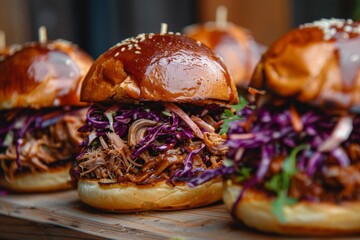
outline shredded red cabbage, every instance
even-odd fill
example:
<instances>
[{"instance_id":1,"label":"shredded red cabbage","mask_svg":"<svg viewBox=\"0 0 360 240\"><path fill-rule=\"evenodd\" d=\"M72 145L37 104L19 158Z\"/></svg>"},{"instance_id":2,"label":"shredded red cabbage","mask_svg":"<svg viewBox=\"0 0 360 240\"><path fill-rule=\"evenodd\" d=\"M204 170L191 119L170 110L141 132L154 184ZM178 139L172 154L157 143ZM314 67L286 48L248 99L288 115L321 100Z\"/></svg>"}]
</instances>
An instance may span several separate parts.
<instances>
[{"instance_id":1,"label":"shredded red cabbage","mask_svg":"<svg viewBox=\"0 0 360 240\"><path fill-rule=\"evenodd\" d=\"M232 162L232 166L208 171L190 182L189 186L195 186L220 175L229 177L240 170L246 163L254 169L254 174L245 182L250 182L252 187L255 184L261 183L269 169L269 165L274 157L281 156L288 156L294 147L304 144L308 144L311 146L301 152L296 159L296 166L299 171L303 171L312 176L322 169L323 165L330 156L337 161L340 166L345 167L350 166L350 161L347 154L344 150L352 143L360 143L360 116L354 116L352 121L353 127L350 136L337 147L331 151L327 152L319 151L318 147L327 139L330 137L339 120L339 116L327 113L302 105L297 106L303 127L302 131L298 132L292 127L291 114L288 106L281 106L277 107L265 105L255 110L249 105L238 112L237 114L245 118L229 123L228 139L226 143L229 147L227 158ZM249 154L253 156L258 153L257 157L253 159L245 159ZM251 121L248 119L256 119ZM240 149L241 154L238 153Z\"/></svg>"},{"instance_id":2,"label":"shredded red cabbage","mask_svg":"<svg viewBox=\"0 0 360 240\"><path fill-rule=\"evenodd\" d=\"M271 107L265 105L253 113L249 112L246 108L238 113L241 116L245 116L245 119L234 122L230 124L227 143L229 147L228 159L234 159L236 152L239 148L245 148L246 150L253 149L261 151L261 158L256 176L258 180L262 179L268 167L269 161L275 157L280 155L287 156L294 147L305 143L309 143L311 147L302 153L297 160L297 167L301 170L305 170L309 175L313 175L321 166L324 160L328 158L329 154L335 158L341 166L345 167L350 165L350 161L347 155L340 146L330 152L322 152L318 150L319 145L329 138L337 123L339 117L335 115L330 115L322 112L316 109L312 109L301 106L299 108L301 116L301 121L303 125L303 131L297 133L292 126L290 113L288 107L277 108ZM359 133L360 125L360 117L354 117L353 124L353 130L349 138L342 143L342 146L347 146L352 142L360 142L360 137ZM256 114L256 120L252 122L249 132L243 126L252 113ZM245 134L251 134L250 138L240 138Z\"/></svg>"},{"instance_id":3,"label":"shredded red cabbage","mask_svg":"<svg viewBox=\"0 0 360 240\"><path fill-rule=\"evenodd\" d=\"M229 167L223 166L221 167L207 170L199 176L190 180L188 183L188 184L190 187L194 187L200 185L213 179L217 177L227 176L231 175L235 173L235 168L233 167Z\"/></svg>"},{"instance_id":4,"label":"shredded red cabbage","mask_svg":"<svg viewBox=\"0 0 360 240\"><path fill-rule=\"evenodd\" d=\"M79 156L82 156L87 150L95 145L99 145L98 136L104 136L106 132L112 131L111 126L111 121L113 121L113 129L118 136L126 140L130 126L137 120L144 119L155 121L157 124L152 127L148 127L146 134L137 144L134 149L131 149L131 159L136 160L144 151L149 150L156 153L163 152L175 146L180 146L185 142L191 140L195 137L190 127L176 114L165 108L162 104L150 102L146 103L142 102L137 105L131 104L122 104L110 106L106 106L95 104L91 106L87 115L86 124L79 129L78 132L90 133L88 137L80 144L83 149ZM192 169L192 156L204 150L204 143L200 148L189 151L187 157L184 161L184 169L177 173L179 176L186 178L194 175L198 172L203 171L203 169ZM186 109L195 115L200 117L204 113L212 112L213 119L220 119L221 111L212 111L213 106ZM111 119L105 114L112 111ZM95 139L90 139L91 133L95 134Z\"/></svg>"}]
</instances>

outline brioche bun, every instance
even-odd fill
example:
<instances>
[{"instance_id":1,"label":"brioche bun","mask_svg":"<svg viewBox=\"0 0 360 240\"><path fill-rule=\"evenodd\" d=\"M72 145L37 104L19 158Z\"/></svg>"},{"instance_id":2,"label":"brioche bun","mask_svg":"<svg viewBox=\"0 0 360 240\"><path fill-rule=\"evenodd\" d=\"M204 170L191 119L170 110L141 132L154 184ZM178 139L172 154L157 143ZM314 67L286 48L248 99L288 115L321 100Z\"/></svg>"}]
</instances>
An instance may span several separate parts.
<instances>
[{"instance_id":1,"label":"brioche bun","mask_svg":"<svg viewBox=\"0 0 360 240\"><path fill-rule=\"evenodd\" d=\"M313 23L304 25L286 34L273 44L263 56L257 66L251 82L250 86L254 88L267 90L271 94L278 95L282 97L292 97L301 102L318 106L325 108L330 108L342 110L359 111L360 105L360 39L359 35L360 23L349 20L334 19L317 21Z\"/></svg>"},{"instance_id":2,"label":"brioche bun","mask_svg":"<svg viewBox=\"0 0 360 240\"><path fill-rule=\"evenodd\" d=\"M237 87L242 88L247 88L256 64L260 58L264 47L256 43L248 30L227 22L226 26L219 26L214 22L208 22L205 24L197 24L189 26L184 29L184 34L191 38L202 42L209 47L222 58L232 76Z\"/></svg>"},{"instance_id":3,"label":"brioche bun","mask_svg":"<svg viewBox=\"0 0 360 240\"><path fill-rule=\"evenodd\" d=\"M25 108L33 108L37 109L46 107L67 106L80 106L85 105L79 99L81 81L92 63L91 57L74 45L68 42L60 40L44 43L34 42L21 45L15 45L7 48L1 56L0 63L0 109Z\"/></svg>"},{"instance_id":4,"label":"brioche bun","mask_svg":"<svg viewBox=\"0 0 360 240\"><path fill-rule=\"evenodd\" d=\"M104 101L113 102L146 101L157 101L200 104L208 102L223 103L236 103L238 99L236 89L231 77L219 57L203 44L185 36L170 34L141 34L135 38L127 39L108 50L97 59L86 76L82 86L81 101L94 102Z\"/></svg>"},{"instance_id":5,"label":"brioche bun","mask_svg":"<svg viewBox=\"0 0 360 240\"><path fill-rule=\"evenodd\" d=\"M99 180L80 179L78 183L78 193L81 201L91 206L102 210L122 212L132 212L154 210L175 210L199 207L213 203L220 200L222 195L222 182L217 179L193 188L186 185L182 185L174 186L165 182L160 182L149 185L139 185L128 183L99 184Z\"/></svg>"},{"instance_id":6,"label":"brioche bun","mask_svg":"<svg viewBox=\"0 0 360 240\"><path fill-rule=\"evenodd\" d=\"M23 173L15 176L14 179L8 180L3 176L1 176L0 181L0 186L15 192L46 192L62 190L69 189L71 188L70 180L71 180L69 172L71 168L72 164L66 164L68 165L52 168L47 172Z\"/></svg>"},{"instance_id":7,"label":"brioche bun","mask_svg":"<svg viewBox=\"0 0 360 240\"><path fill-rule=\"evenodd\" d=\"M313 235L339 235L360 233L360 202L356 201L350 202L345 202L341 204L329 203L315 203L302 201L293 205L284 207L285 224L280 222L271 209L272 198L262 192L250 189L247 189L240 202L236 207L235 213L235 217L243 222L247 225L262 231L283 234L300 236ZM232 209L237 199L242 188L241 185L233 184L231 180L224 181L223 200L228 209Z\"/></svg>"}]
</instances>

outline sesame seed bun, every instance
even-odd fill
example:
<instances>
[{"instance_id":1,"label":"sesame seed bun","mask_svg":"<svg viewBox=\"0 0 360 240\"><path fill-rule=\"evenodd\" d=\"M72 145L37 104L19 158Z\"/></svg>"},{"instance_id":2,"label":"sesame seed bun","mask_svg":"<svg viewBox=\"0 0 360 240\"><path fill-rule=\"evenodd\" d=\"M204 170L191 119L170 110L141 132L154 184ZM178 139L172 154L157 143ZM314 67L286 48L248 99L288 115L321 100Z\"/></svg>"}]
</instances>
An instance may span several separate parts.
<instances>
[{"instance_id":1,"label":"sesame seed bun","mask_svg":"<svg viewBox=\"0 0 360 240\"><path fill-rule=\"evenodd\" d=\"M290 97L302 102L320 107L360 112L360 23L351 20L333 19L316 21L313 23L303 25L298 28L291 31L283 36L271 46L263 56L257 66L251 82L250 86L254 88L267 91L271 94L283 97Z\"/></svg>"},{"instance_id":2,"label":"sesame seed bun","mask_svg":"<svg viewBox=\"0 0 360 240\"><path fill-rule=\"evenodd\" d=\"M224 64L216 54L203 44L185 36L173 34L141 34L135 38L127 39L108 50L97 59L86 76L82 86L81 101L94 102L106 101L111 102L148 101L157 101L201 104L205 102L226 103L235 104L238 100L236 88Z\"/></svg>"}]
</instances>

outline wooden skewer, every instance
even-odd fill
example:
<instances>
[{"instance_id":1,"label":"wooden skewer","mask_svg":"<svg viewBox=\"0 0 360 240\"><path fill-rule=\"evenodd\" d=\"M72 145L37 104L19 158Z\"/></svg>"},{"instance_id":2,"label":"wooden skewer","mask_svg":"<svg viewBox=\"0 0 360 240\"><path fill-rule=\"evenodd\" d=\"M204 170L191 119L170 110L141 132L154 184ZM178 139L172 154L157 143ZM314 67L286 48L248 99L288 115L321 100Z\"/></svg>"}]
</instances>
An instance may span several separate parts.
<instances>
[{"instance_id":1,"label":"wooden skewer","mask_svg":"<svg viewBox=\"0 0 360 240\"><path fill-rule=\"evenodd\" d=\"M216 12L216 25L219 27L226 27L227 23L227 8L225 6L221 5L217 7Z\"/></svg>"},{"instance_id":2,"label":"wooden skewer","mask_svg":"<svg viewBox=\"0 0 360 240\"><path fill-rule=\"evenodd\" d=\"M38 33L39 35L39 39L40 43L46 43L47 41L47 30L45 26L41 26L39 29Z\"/></svg>"},{"instance_id":3,"label":"wooden skewer","mask_svg":"<svg viewBox=\"0 0 360 240\"><path fill-rule=\"evenodd\" d=\"M161 29L160 34L166 34L168 29L168 25L165 23L161 23Z\"/></svg>"},{"instance_id":4,"label":"wooden skewer","mask_svg":"<svg viewBox=\"0 0 360 240\"><path fill-rule=\"evenodd\" d=\"M4 49L5 49L6 45L6 39L5 32L1 30L0 33L0 51Z\"/></svg>"}]
</instances>

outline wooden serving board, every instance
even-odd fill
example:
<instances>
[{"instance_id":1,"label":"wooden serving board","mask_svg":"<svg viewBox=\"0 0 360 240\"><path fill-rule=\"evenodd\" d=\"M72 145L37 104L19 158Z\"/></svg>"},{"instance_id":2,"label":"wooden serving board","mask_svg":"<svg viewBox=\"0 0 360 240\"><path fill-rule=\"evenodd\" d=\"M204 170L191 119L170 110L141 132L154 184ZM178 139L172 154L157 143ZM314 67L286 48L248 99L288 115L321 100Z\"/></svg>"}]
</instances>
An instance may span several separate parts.
<instances>
[{"instance_id":1,"label":"wooden serving board","mask_svg":"<svg viewBox=\"0 0 360 240\"><path fill-rule=\"evenodd\" d=\"M5 236L22 236L21 239L28 239L23 234L28 233L30 235L38 231L53 230L48 231L47 236L58 236L52 239L68 238L77 238L90 239L89 235L96 239L102 238L119 239L228 239L256 239L260 240L265 239L289 239L271 235L266 235L249 229L232 219L222 203L215 204L210 206L189 210L165 212L148 212L132 214L108 213L100 212L90 208L80 202L75 191L67 191L58 193L42 194L12 194L5 196L0 196L0 239L6 238L2 234L9 233ZM9 232L14 224L17 224L13 228L17 235L11 235ZM35 225L27 224L32 221ZM24 223L28 228L24 229Z\"/></svg>"}]
</instances>

